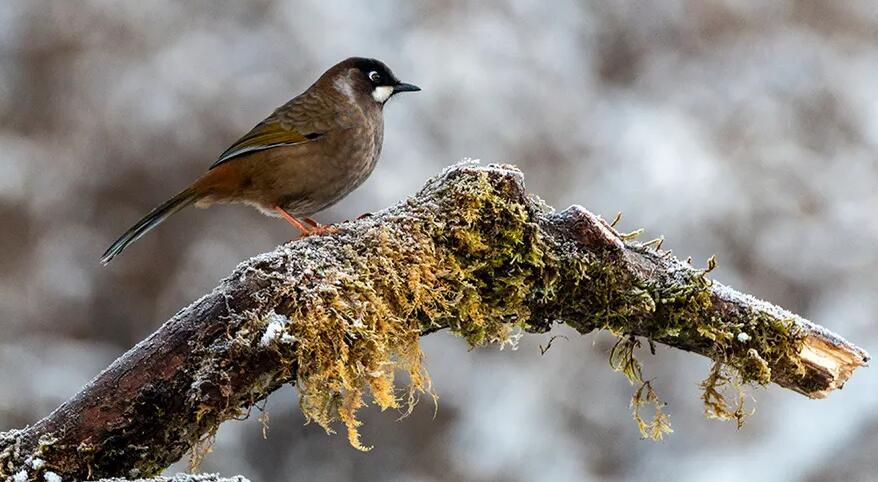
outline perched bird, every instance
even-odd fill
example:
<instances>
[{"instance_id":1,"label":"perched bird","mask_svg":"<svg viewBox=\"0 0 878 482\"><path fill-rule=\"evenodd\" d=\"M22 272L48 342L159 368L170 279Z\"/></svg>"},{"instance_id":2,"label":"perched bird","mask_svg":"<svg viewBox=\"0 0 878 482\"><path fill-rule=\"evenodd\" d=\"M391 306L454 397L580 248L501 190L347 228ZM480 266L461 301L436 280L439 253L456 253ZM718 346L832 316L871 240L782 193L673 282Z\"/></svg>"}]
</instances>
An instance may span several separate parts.
<instances>
[{"instance_id":1,"label":"perched bird","mask_svg":"<svg viewBox=\"0 0 878 482\"><path fill-rule=\"evenodd\" d=\"M315 233L316 226L305 226L298 218L312 215L338 202L361 184L371 173L380 155L383 139L383 106L396 93L418 91L420 87L401 82L384 63L373 58L348 58L332 67L304 92L279 108L221 154L206 173L181 192L146 215L108 248L100 260L105 265L132 243L172 215L190 204L203 208L215 203L247 203L268 215L282 217L304 234Z\"/></svg>"}]
</instances>

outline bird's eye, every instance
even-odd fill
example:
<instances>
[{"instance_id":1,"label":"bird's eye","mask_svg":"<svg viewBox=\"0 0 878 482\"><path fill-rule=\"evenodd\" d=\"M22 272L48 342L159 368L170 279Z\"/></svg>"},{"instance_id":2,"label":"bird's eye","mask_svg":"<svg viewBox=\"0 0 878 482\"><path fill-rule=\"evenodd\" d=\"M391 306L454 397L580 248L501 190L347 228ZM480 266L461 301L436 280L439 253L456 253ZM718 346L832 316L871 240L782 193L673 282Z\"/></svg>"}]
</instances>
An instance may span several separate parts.
<instances>
[{"instance_id":1,"label":"bird's eye","mask_svg":"<svg viewBox=\"0 0 878 482\"><path fill-rule=\"evenodd\" d=\"M368 76L371 81L375 83L379 82L379 81L381 77L379 73L375 71L371 71Z\"/></svg>"}]
</instances>

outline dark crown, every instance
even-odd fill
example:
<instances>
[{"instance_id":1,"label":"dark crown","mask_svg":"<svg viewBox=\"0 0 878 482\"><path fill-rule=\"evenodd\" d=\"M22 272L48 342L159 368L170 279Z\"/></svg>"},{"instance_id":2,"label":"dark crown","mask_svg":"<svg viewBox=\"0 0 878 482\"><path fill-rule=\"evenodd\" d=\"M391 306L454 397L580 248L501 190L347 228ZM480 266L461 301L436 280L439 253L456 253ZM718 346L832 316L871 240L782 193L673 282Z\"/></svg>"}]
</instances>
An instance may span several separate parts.
<instances>
[{"instance_id":1,"label":"dark crown","mask_svg":"<svg viewBox=\"0 0 878 482\"><path fill-rule=\"evenodd\" d=\"M350 63L352 67L356 68L361 71L366 78L370 80L374 86L392 86L398 83L399 81L390 69L382 62L376 59L370 58L353 57L346 60L345 63Z\"/></svg>"}]
</instances>

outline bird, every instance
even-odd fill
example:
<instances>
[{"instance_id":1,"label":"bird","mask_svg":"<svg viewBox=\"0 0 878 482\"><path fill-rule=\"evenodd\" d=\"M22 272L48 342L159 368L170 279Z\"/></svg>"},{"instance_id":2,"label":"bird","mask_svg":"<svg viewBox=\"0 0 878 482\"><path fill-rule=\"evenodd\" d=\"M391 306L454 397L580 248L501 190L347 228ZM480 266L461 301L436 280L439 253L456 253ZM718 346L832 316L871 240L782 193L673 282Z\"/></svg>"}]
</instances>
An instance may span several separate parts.
<instances>
[{"instance_id":1,"label":"bird","mask_svg":"<svg viewBox=\"0 0 878 482\"><path fill-rule=\"evenodd\" d=\"M285 219L304 236L321 233L325 228L306 218L335 204L359 186L373 171L380 155L383 142L383 109L388 100L399 93L421 91L418 86L400 81L385 63L374 58L350 57L329 68L305 91L277 109L218 156L205 173L172 198L152 210L115 241L99 259L104 266L127 247L174 214L191 204L203 208L218 203L242 203L253 206L264 214ZM309 225L299 219L304 217Z\"/></svg>"}]
</instances>

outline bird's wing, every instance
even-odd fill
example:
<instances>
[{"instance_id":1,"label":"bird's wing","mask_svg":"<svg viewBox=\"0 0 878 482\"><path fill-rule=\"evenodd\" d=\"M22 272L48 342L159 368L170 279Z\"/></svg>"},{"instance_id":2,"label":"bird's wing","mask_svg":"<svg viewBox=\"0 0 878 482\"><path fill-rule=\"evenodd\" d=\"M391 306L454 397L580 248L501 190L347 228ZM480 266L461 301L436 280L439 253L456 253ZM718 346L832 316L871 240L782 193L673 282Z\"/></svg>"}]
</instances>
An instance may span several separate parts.
<instances>
[{"instance_id":1,"label":"bird's wing","mask_svg":"<svg viewBox=\"0 0 878 482\"><path fill-rule=\"evenodd\" d=\"M210 167L210 170L227 161L243 154L283 146L289 146L311 142L319 138L323 134L316 132L302 133L293 126L273 116L255 127L222 153L219 157Z\"/></svg>"}]
</instances>

